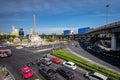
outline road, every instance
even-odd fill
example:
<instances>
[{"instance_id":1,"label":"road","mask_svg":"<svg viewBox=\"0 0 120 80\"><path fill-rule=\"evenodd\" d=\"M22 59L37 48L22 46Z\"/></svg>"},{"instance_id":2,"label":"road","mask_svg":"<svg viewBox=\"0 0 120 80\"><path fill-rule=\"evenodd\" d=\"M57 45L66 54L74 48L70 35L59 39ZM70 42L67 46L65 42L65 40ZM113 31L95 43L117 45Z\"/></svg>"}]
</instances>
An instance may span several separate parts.
<instances>
[{"instance_id":1,"label":"road","mask_svg":"<svg viewBox=\"0 0 120 80\"><path fill-rule=\"evenodd\" d=\"M89 52L83 49L84 48L82 45L82 47L79 45L76 47L74 47L76 46L72 44L78 44L80 44L78 42L74 41L70 42L71 44L68 44L67 48L63 50L67 50L65 51L72 53L72 51L78 54L79 55L84 57L88 59L93 61L94 62L104 66L105 67L110 69L114 71L115 72L119 73L120 75L120 64L119 59L115 58L112 58L108 56L102 55L104 54L99 54L95 52ZM67 49L68 47L69 49L70 50Z\"/></svg>"},{"instance_id":2,"label":"road","mask_svg":"<svg viewBox=\"0 0 120 80\"><path fill-rule=\"evenodd\" d=\"M6 65L6 66L16 79L17 80L24 80L22 76L18 73L18 69L23 66L31 62L33 62L37 59L41 57L45 54L47 54L51 53L51 50L46 51L38 52L35 53L36 50L40 50L37 48L29 48L17 49L14 47L7 47L10 48L12 51L13 56L12 56L8 58L0 58L0 65ZM85 80L85 77L84 79L83 75L85 72L80 69L79 67L78 69L77 69L74 71L73 71L75 75L75 76L74 80ZM43 75L38 72L39 67L36 65L32 65L31 68L35 73L35 77L34 75L32 79L28 79L30 80L34 80L34 78L39 77L43 80L47 80L43 77ZM51 64L53 65L50 65L51 68L55 70L62 65L57 65L53 63ZM65 80L61 75L57 74L57 80ZM46 48L51 48L49 47L48 47Z\"/></svg>"},{"instance_id":3,"label":"road","mask_svg":"<svg viewBox=\"0 0 120 80\"><path fill-rule=\"evenodd\" d=\"M52 52L52 50L49 50L52 46L51 45L47 46L41 47L43 50L44 51L38 50L41 48L29 48L17 49L14 47L7 47L10 48L12 51L13 56L8 58L0 58L0 65L4 65L3 64L7 66L7 67L15 77L16 79L17 80L24 80L20 74L18 73L18 69L23 66L27 64L28 63L32 62L41 57L45 54L48 54ZM98 56L92 55L94 54L89 53L82 48L80 46L76 47L73 45L71 44L73 43L72 41L70 45L69 43L64 50L68 51L69 52L73 51L80 55L81 55L87 58L99 63L100 64L104 65L108 67L118 71L119 72L120 72L120 68L118 68L108 63L100 58L98 57L104 57L102 58L109 59L110 61L110 62L115 64L114 61L116 61L116 59L112 59L114 60L112 61L111 57L110 59L107 57L103 55L98 54ZM85 77L84 79L83 74L87 71L82 70L84 69L78 68L74 71L73 71L75 75L75 76L74 80L85 80ZM36 65L32 65L31 68L35 73L35 76L30 80L34 80L33 78L39 77L43 80L47 80L43 77L43 75L38 72L39 67ZM55 70L62 65L57 65L53 63L51 64L53 65L50 65L51 68ZM57 80L65 80L61 75L57 74ZM47 51L43 49L46 48L48 49ZM74 42L74 44L79 44L76 42ZM117 61L116 64L118 64L119 62ZM68 48L71 50L66 49ZM55 48L57 45L55 46L54 44Z\"/></svg>"}]
</instances>

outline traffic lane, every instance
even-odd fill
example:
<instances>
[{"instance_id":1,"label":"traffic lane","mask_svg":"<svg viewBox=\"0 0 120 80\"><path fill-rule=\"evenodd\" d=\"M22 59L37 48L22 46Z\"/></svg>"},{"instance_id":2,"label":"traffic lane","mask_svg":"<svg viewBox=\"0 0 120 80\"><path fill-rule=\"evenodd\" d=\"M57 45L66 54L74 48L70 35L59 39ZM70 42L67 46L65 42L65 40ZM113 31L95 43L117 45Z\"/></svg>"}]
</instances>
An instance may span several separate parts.
<instances>
[{"instance_id":1,"label":"traffic lane","mask_svg":"<svg viewBox=\"0 0 120 80\"><path fill-rule=\"evenodd\" d=\"M42 75L39 71L39 66L35 65L34 65L32 66L31 67L31 68L36 74L37 75L43 80L47 80L46 79L43 73ZM54 80L66 80L64 78L57 73L56 74L56 79ZM55 69L57 68L53 69L53 67L51 67L52 64L53 66L53 62L50 66L50 67L54 70L57 70Z\"/></svg>"},{"instance_id":2,"label":"traffic lane","mask_svg":"<svg viewBox=\"0 0 120 80\"><path fill-rule=\"evenodd\" d=\"M83 48L91 54L97 57L98 58L103 60L104 61L117 67L120 68L120 62L117 60L120 60L119 58L116 58L108 56L104 54L102 54L106 52L102 52L99 50L97 51L96 49L94 50L95 49L91 50L86 49L86 47L82 46L82 48ZM115 62L115 63L114 64L114 62Z\"/></svg>"},{"instance_id":3,"label":"traffic lane","mask_svg":"<svg viewBox=\"0 0 120 80\"><path fill-rule=\"evenodd\" d=\"M74 70L70 69L74 74L74 79L72 80L85 80L85 78L83 76L84 73L86 73L86 70L80 69L82 68L76 67L78 68ZM64 67L60 64L57 64L53 63L49 66L54 70L55 70L60 67Z\"/></svg>"},{"instance_id":4,"label":"traffic lane","mask_svg":"<svg viewBox=\"0 0 120 80\"><path fill-rule=\"evenodd\" d=\"M7 58L2 58L0 61L1 65L4 65L2 64L6 65L7 68L12 72L14 76L17 76L15 77L19 79L22 77L20 76L19 75L18 70L18 66L20 63L23 67L22 63L23 65L23 63L26 64L26 63L23 62L26 62L26 57L25 56L21 56L19 55L23 54L27 52L23 52L15 49L15 47L8 47L12 50L12 54L13 54L11 57ZM8 48L7 46L6 48Z\"/></svg>"},{"instance_id":5,"label":"traffic lane","mask_svg":"<svg viewBox=\"0 0 120 80\"><path fill-rule=\"evenodd\" d=\"M79 68L78 68L74 71L75 73L75 80L86 80L84 76L82 75L86 73L87 72Z\"/></svg>"},{"instance_id":6,"label":"traffic lane","mask_svg":"<svg viewBox=\"0 0 120 80\"><path fill-rule=\"evenodd\" d=\"M40 58L40 56L41 56L47 52L45 52L41 54L41 53L37 54L37 53L34 54L34 53L31 53L23 50L23 49L16 49L15 47L14 49L12 48L13 49L13 53L14 55L12 57L10 57L11 60L8 61L11 61L11 62L14 61L14 63L10 63L10 65L9 64L6 64L6 65L9 65L11 69L10 69L13 74L16 77L17 80L20 80L24 78L18 73L18 70L21 67L32 61L35 61L36 59ZM37 73L40 77L43 77L38 73L38 70L34 72ZM58 78L60 78L59 80L64 80L64 79L61 79L61 77L59 77L59 75L58 75ZM4 61L7 62L8 60ZM44 78L41 79L45 80ZM49 51L47 51L48 53ZM33 58L35 59L33 60ZM13 66L11 67L11 65ZM35 56L35 55L37 55ZM38 56L36 57L36 56ZM14 63L16 63L14 64ZM34 56L33 56L34 55ZM31 57L32 56L32 57ZM34 56L35 56L35 57Z\"/></svg>"},{"instance_id":7,"label":"traffic lane","mask_svg":"<svg viewBox=\"0 0 120 80\"><path fill-rule=\"evenodd\" d=\"M28 63L29 62L33 61L33 58L34 58L34 60L40 57L41 54L40 55L39 54L33 54L33 53L30 53L30 52L28 53L28 51L24 51L23 49L17 50L15 47L14 49L12 48L13 49L13 53L14 55L13 55L14 57L10 57L14 59L10 60L11 62L14 61L14 63L10 63L10 66L12 64L12 68L11 69L13 69L12 71L14 73L13 75L15 75L17 79L21 79L22 77L18 74L18 70L20 66L22 66ZM60 80L64 80L64 79L62 79L63 78L58 75L58 77L60 78ZM38 75L40 74L37 73ZM18 59L20 59L19 61ZM15 67L14 65L16 65ZM35 55L37 55L35 56ZM14 64L14 63L16 63ZM20 63L18 64L18 63ZM16 67L16 69L15 68ZM34 56L33 56L34 55ZM38 56L39 55L39 56ZM32 56L32 57L31 57ZM35 57L34 56L35 56ZM36 56L37 56L37 57ZM15 70L14 69L15 69ZM41 75L40 75L41 76Z\"/></svg>"},{"instance_id":8,"label":"traffic lane","mask_svg":"<svg viewBox=\"0 0 120 80\"><path fill-rule=\"evenodd\" d=\"M10 60L10 59L7 59L7 60L5 59L5 60L3 59L3 61L0 61L1 64L3 65L3 64L6 65L6 67L9 69L10 72L13 74L14 77L15 77L15 79L18 79L19 80L19 79L22 79L22 76L20 76L18 72L17 64L15 63L13 64L13 61ZM8 61L9 60L9 61ZM7 63L8 62L8 63Z\"/></svg>"},{"instance_id":9,"label":"traffic lane","mask_svg":"<svg viewBox=\"0 0 120 80\"><path fill-rule=\"evenodd\" d=\"M72 80L85 80L85 77L84 79L83 74L86 72L81 71L79 68L74 71L73 69L72 71L74 74L74 79ZM35 65L33 66L31 66L32 70L39 76L40 76L42 80L46 80L43 74L39 73L39 66ZM49 64L50 68L51 68L56 71L56 70L58 67L62 67L62 65L60 65L52 63L50 66ZM56 79L54 80L66 80L66 79L62 77L62 76L57 73Z\"/></svg>"},{"instance_id":10,"label":"traffic lane","mask_svg":"<svg viewBox=\"0 0 120 80\"><path fill-rule=\"evenodd\" d=\"M49 48L45 49L47 48L43 49L39 49L31 48L33 49L29 48L24 48L20 50L22 51L26 51L32 53L30 52L37 54L38 53L39 55L46 54L47 53L51 53L52 51L52 47L51 49ZM39 53L43 53L41 54L39 54Z\"/></svg>"},{"instance_id":11,"label":"traffic lane","mask_svg":"<svg viewBox=\"0 0 120 80\"><path fill-rule=\"evenodd\" d=\"M34 53L30 53L29 51L29 53L25 51L17 50L15 48L13 49L12 47L13 52L12 50L13 56L11 57L2 59L0 62L2 63L0 64L5 64L8 68L13 74L15 77L15 78L19 79L23 78L19 75L18 70L20 67L21 65L21 67L25 65L33 60L33 57L35 59L39 57L32 54Z\"/></svg>"},{"instance_id":12,"label":"traffic lane","mask_svg":"<svg viewBox=\"0 0 120 80\"><path fill-rule=\"evenodd\" d=\"M97 63L101 64L108 67L117 71L120 71L119 67L118 66L116 67L115 65L111 65L111 64L115 64L120 65L118 63L120 61L116 60L112 60L112 58L109 58L105 57L106 56L102 55L101 56L102 58L104 56L104 60L103 58L103 60L99 58L98 58L100 55L101 54L94 53L92 54L86 51L80 47L76 48L75 46L68 46L71 50L83 56L96 62ZM111 63L105 62L107 61L108 61ZM96 54L96 56L92 55L95 54ZM66 50L65 48L64 50ZM68 52L70 52L69 50ZM106 61L104 61L105 59ZM115 63L115 62L116 62L116 63Z\"/></svg>"},{"instance_id":13,"label":"traffic lane","mask_svg":"<svg viewBox=\"0 0 120 80\"><path fill-rule=\"evenodd\" d=\"M40 55L37 55L33 53L27 53L27 52L25 53L30 55L20 54L24 56L22 56L25 60L23 61L25 61L23 65L25 64L26 66L28 63L35 62L36 59L40 58ZM36 77L34 76L39 77L38 73L37 72L33 70L35 73L35 75L31 78L34 79L34 78ZM36 65L31 65L34 66ZM22 64L22 63L21 62L21 64ZM41 77L41 76L40 75L40 77Z\"/></svg>"},{"instance_id":14,"label":"traffic lane","mask_svg":"<svg viewBox=\"0 0 120 80\"><path fill-rule=\"evenodd\" d=\"M25 47L23 48L34 50L44 49L48 48L59 47L61 45L59 44L52 44L50 45L44 45L37 47ZM54 46L53 47L53 45L54 45Z\"/></svg>"},{"instance_id":15,"label":"traffic lane","mask_svg":"<svg viewBox=\"0 0 120 80\"><path fill-rule=\"evenodd\" d=\"M34 71L34 72L37 76L41 78L41 80L46 80L39 72L39 66L35 65L29 67Z\"/></svg>"}]
</instances>

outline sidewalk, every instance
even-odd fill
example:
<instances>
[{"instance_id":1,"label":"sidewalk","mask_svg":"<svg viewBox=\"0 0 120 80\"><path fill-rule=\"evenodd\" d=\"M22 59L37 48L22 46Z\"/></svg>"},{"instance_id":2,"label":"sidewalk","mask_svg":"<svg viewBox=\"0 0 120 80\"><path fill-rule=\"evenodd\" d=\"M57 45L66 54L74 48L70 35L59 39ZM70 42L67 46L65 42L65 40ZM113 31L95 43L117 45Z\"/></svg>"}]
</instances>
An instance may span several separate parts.
<instances>
[{"instance_id":1,"label":"sidewalk","mask_svg":"<svg viewBox=\"0 0 120 80\"><path fill-rule=\"evenodd\" d=\"M0 65L0 80L15 80L15 79L11 73L10 73L8 69L6 71L2 71L2 67Z\"/></svg>"}]
</instances>

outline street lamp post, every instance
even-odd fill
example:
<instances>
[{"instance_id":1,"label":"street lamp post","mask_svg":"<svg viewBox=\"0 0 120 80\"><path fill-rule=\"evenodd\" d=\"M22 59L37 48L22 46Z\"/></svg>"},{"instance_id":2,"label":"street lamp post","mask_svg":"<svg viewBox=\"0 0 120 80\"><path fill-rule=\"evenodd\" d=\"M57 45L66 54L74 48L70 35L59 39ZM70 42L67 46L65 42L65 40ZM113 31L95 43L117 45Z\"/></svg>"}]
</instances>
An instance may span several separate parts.
<instances>
[{"instance_id":1,"label":"street lamp post","mask_svg":"<svg viewBox=\"0 0 120 80\"><path fill-rule=\"evenodd\" d=\"M108 15L109 17L108 9L110 5L108 3L106 6L106 26L108 23Z\"/></svg>"}]
</instances>

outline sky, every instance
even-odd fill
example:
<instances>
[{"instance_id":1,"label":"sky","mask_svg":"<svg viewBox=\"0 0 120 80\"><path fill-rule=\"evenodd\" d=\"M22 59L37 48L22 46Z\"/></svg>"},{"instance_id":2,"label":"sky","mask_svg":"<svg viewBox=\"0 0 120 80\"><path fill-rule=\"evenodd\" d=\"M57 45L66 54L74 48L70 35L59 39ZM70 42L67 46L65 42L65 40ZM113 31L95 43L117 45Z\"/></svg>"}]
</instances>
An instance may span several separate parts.
<instances>
[{"instance_id":1,"label":"sky","mask_svg":"<svg viewBox=\"0 0 120 80\"><path fill-rule=\"evenodd\" d=\"M10 33L12 30L12 26L14 26L18 29L21 28L23 28L26 35L29 29L33 29L33 15L36 15L36 22L37 32L40 34L44 34L42 33L49 34L55 33L59 34L63 34L63 30L73 30L75 34L76 33L77 33L79 28L89 27L92 28L96 28L100 26L102 26L106 24L106 16L108 20L107 24L108 23L116 22L120 20L120 0L0 0L0 33ZM109 8L105 6L109 4Z\"/></svg>"}]
</instances>

